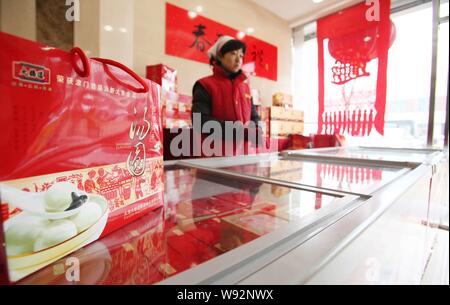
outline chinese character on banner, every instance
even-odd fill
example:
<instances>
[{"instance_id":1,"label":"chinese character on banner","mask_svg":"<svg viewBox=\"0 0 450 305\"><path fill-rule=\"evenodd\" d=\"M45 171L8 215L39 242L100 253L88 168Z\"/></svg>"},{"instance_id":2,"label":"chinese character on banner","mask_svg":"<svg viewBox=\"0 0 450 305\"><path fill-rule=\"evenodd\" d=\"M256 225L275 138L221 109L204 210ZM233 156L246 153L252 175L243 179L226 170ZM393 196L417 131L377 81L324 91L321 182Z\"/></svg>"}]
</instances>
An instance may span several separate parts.
<instances>
[{"instance_id":1,"label":"chinese character on banner","mask_svg":"<svg viewBox=\"0 0 450 305\"><path fill-rule=\"evenodd\" d=\"M211 46L211 43L206 39L202 36L205 36L205 32L204 31L206 28L207 27L201 24L199 24L195 26L196 30L192 32L195 37L195 41L188 47L192 48L194 47L201 52L204 52L206 46Z\"/></svg>"},{"instance_id":2,"label":"chinese character on banner","mask_svg":"<svg viewBox=\"0 0 450 305\"><path fill-rule=\"evenodd\" d=\"M186 10L167 3L166 6L166 44L165 49L167 54L209 64L209 60L207 53L209 47L213 45L221 35L225 35L237 37L239 31L204 17L198 15L194 17L190 16ZM243 70L253 75L277 81L277 47L254 37L247 35L242 40L247 46L247 52L244 61Z\"/></svg>"},{"instance_id":3,"label":"chinese character on banner","mask_svg":"<svg viewBox=\"0 0 450 305\"><path fill-rule=\"evenodd\" d=\"M385 112L388 51L395 39L395 27L390 18L390 0L380 1L378 7L374 8L367 6L364 2L318 20L317 25L319 86L319 99L318 134L345 134L353 136L368 136L373 129L382 135L384 134L384 118ZM375 9L379 11L379 15L376 19L370 18L370 12Z\"/></svg>"}]
</instances>

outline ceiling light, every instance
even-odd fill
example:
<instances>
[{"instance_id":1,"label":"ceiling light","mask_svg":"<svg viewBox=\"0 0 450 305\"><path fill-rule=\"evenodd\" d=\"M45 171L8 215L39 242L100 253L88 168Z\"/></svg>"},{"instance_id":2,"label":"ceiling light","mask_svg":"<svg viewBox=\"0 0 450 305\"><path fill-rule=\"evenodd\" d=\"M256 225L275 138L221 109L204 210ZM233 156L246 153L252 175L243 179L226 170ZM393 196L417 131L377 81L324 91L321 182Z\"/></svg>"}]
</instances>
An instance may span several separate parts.
<instances>
[{"instance_id":1,"label":"ceiling light","mask_svg":"<svg viewBox=\"0 0 450 305\"><path fill-rule=\"evenodd\" d=\"M120 30L119 31L122 33L127 33L127 29L123 27L122 27L118 29Z\"/></svg>"},{"instance_id":2,"label":"ceiling light","mask_svg":"<svg viewBox=\"0 0 450 305\"><path fill-rule=\"evenodd\" d=\"M243 39L246 35L244 32L240 31L237 33L237 38L239 39Z\"/></svg>"},{"instance_id":3,"label":"ceiling light","mask_svg":"<svg viewBox=\"0 0 450 305\"><path fill-rule=\"evenodd\" d=\"M114 30L114 28L110 25L105 25L104 28L105 31L110 32Z\"/></svg>"},{"instance_id":4,"label":"ceiling light","mask_svg":"<svg viewBox=\"0 0 450 305\"><path fill-rule=\"evenodd\" d=\"M199 15L197 13L193 11L189 11L188 14L189 18L193 19L197 17Z\"/></svg>"},{"instance_id":5,"label":"ceiling light","mask_svg":"<svg viewBox=\"0 0 450 305\"><path fill-rule=\"evenodd\" d=\"M317 4L318 3L320 3L324 1L322 0L312 0L313 2Z\"/></svg>"},{"instance_id":6,"label":"ceiling light","mask_svg":"<svg viewBox=\"0 0 450 305\"><path fill-rule=\"evenodd\" d=\"M203 11L203 7L200 5L199 4L196 8L196 12L198 13L202 13Z\"/></svg>"},{"instance_id":7,"label":"ceiling light","mask_svg":"<svg viewBox=\"0 0 450 305\"><path fill-rule=\"evenodd\" d=\"M246 32L249 34L254 33L255 29L251 27L250 27L246 29Z\"/></svg>"}]
</instances>

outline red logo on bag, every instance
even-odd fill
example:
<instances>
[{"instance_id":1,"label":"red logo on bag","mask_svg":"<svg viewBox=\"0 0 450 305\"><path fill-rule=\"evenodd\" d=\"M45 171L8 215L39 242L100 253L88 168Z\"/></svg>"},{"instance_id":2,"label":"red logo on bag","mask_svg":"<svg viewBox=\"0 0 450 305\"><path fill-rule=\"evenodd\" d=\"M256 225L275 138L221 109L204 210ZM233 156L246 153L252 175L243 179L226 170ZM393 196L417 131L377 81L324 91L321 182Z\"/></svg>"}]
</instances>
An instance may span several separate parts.
<instances>
[{"instance_id":1,"label":"red logo on bag","mask_svg":"<svg viewBox=\"0 0 450 305\"><path fill-rule=\"evenodd\" d=\"M42 66L34 65L29 63L23 62L13 62L13 78L22 81L40 84L50 84L50 69Z\"/></svg>"}]
</instances>

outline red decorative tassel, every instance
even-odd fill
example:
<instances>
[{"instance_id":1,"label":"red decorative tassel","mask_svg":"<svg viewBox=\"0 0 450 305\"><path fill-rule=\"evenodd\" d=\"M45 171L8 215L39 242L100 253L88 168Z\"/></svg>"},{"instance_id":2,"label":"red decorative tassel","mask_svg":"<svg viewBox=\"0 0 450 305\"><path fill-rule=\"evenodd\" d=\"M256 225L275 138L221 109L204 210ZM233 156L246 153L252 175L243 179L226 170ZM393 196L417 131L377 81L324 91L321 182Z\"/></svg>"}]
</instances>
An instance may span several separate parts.
<instances>
[{"instance_id":1,"label":"red decorative tassel","mask_svg":"<svg viewBox=\"0 0 450 305\"><path fill-rule=\"evenodd\" d=\"M364 110L363 114L362 131L361 133L363 137L364 136L366 135L367 125L367 110Z\"/></svg>"},{"instance_id":2,"label":"red decorative tassel","mask_svg":"<svg viewBox=\"0 0 450 305\"><path fill-rule=\"evenodd\" d=\"M345 133L349 134L350 132L350 113L351 112L347 111L345 113Z\"/></svg>"},{"instance_id":3,"label":"red decorative tassel","mask_svg":"<svg viewBox=\"0 0 450 305\"><path fill-rule=\"evenodd\" d=\"M339 134L339 130L338 113L336 112L334 112L334 134Z\"/></svg>"},{"instance_id":4,"label":"red decorative tassel","mask_svg":"<svg viewBox=\"0 0 450 305\"><path fill-rule=\"evenodd\" d=\"M352 133L351 131L352 136L355 136L356 134L356 110L353 110L352 113Z\"/></svg>"},{"instance_id":5,"label":"red decorative tassel","mask_svg":"<svg viewBox=\"0 0 450 305\"><path fill-rule=\"evenodd\" d=\"M373 117L373 109L371 109L369 114L368 123L368 131L367 135L370 135L371 131L373 127L374 122Z\"/></svg>"},{"instance_id":6,"label":"red decorative tassel","mask_svg":"<svg viewBox=\"0 0 450 305\"><path fill-rule=\"evenodd\" d=\"M333 118L333 114L334 113L330 112L330 130L329 134L333 134L334 126Z\"/></svg>"},{"instance_id":7,"label":"red decorative tassel","mask_svg":"<svg viewBox=\"0 0 450 305\"><path fill-rule=\"evenodd\" d=\"M358 136L362 136L361 132L362 126L363 122L362 124L361 109L359 109L357 114L358 122L357 134Z\"/></svg>"}]
</instances>

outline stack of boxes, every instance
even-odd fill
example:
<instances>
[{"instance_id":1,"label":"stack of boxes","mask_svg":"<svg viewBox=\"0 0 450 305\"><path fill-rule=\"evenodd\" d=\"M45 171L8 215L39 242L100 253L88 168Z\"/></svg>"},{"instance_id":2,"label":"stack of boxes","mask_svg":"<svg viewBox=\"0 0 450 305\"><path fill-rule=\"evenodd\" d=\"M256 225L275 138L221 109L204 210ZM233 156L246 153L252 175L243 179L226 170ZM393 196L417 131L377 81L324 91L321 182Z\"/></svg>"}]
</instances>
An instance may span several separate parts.
<instances>
[{"instance_id":1,"label":"stack of boxes","mask_svg":"<svg viewBox=\"0 0 450 305\"><path fill-rule=\"evenodd\" d=\"M192 125L191 115L192 111L192 97L184 95L169 91L162 91L162 99L163 104L162 109L162 124L163 128L180 128L193 126Z\"/></svg>"},{"instance_id":2,"label":"stack of boxes","mask_svg":"<svg viewBox=\"0 0 450 305\"><path fill-rule=\"evenodd\" d=\"M272 106L270 109L270 133L272 137L287 136L293 134L299 134L303 133L304 127L303 123L304 119L303 111L277 106Z\"/></svg>"},{"instance_id":3,"label":"stack of boxes","mask_svg":"<svg viewBox=\"0 0 450 305\"><path fill-rule=\"evenodd\" d=\"M273 95L272 100L272 107L255 106L260 117L264 134L270 137L271 145L275 145L275 141L277 143L276 147L280 150L289 149L290 136L303 134L304 128L304 115L303 111L293 109L293 100L291 95L278 92Z\"/></svg>"},{"instance_id":4,"label":"stack of boxes","mask_svg":"<svg viewBox=\"0 0 450 305\"><path fill-rule=\"evenodd\" d=\"M273 95L272 100L272 106L270 110L270 132L271 136L276 137L280 137L287 136L293 134L299 134L303 133L304 126L303 128L304 115L302 111L297 110L293 109L293 100L291 95L278 92Z\"/></svg>"},{"instance_id":5,"label":"stack of boxes","mask_svg":"<svg viewBox=\"0 0 450 305\"><path fill-rule=\"evenodd\" d=\"M177 91L177 71L174 69L162 64L147 66L146 71L146 78L147 78L157 83L161 86L162 124L163 128L177 128L188 127L192 125L191 119L192 103L192 97L180 94Z\"/></svg>"},{"instance_id":6,"label":"stack of boxes","mask_svg":"<svg viewBox=\"0 0 450 305\"><path fill-rule=\"evenodd\" d=\"M290 108L294 107L293 106L293 100L292 95L287 94L280 92L276 92L278 93L273 94L272 99L272 105L275 106Z\"/></svg>"},{"instance_id":7,"label":"stack of boxes","mask_svg":"<svg viewBox=\"0 0 450 305\"><path fill-rule=\"evenodd\" d=\"M277 93L273 95L273 107L255 106L260 117L263 127L264 134L269 135L274 138L286 137L293 134L302 134L304 129L304 115L303 111L292 109L292 96L285 94Z\"/></svg>"}]
</instances>

